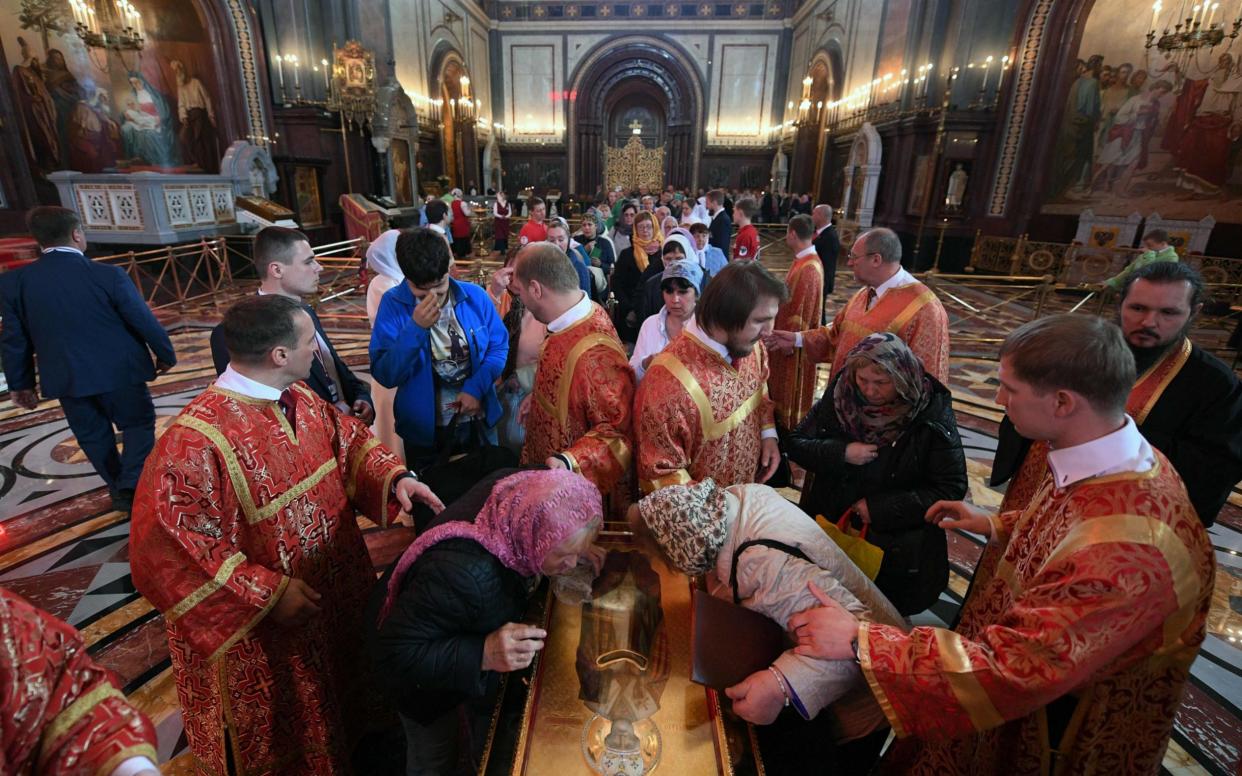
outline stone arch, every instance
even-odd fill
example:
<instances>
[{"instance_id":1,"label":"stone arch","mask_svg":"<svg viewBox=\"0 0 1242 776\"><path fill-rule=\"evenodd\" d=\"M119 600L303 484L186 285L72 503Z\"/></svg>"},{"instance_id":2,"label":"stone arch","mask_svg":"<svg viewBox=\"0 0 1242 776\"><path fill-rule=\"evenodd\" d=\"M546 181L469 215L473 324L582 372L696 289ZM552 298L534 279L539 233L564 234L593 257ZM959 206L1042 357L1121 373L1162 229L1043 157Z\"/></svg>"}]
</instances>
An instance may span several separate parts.
<instances>
[{"instance_id":1,"label":"stone arch","mask_svg":"<svg viewBox=\"0 0 1242 776\"><path fill-rule=\"evenodd\" d=\"M697 187L702 141L701 129L705 107L702 84L690 56L673 42L658 37L635 35L605 42L589 54L576 69L570 80L569 132L570 190L581 194L595 189L603 180L603 159L609 112L621 95L640 87L662 96L664 101L666 162L665 181L679 187Z\"/></svg>"},{"instance_id":2,"label":"stone arch","mask_svg":"<svg viewBox=\"0 0 1242 776\"><path fill-rule=\"evenodd\" d=\"M881 139L878 132L870 122L865 122L855 135L846 164L842 199L847 221L855 222L861 228L871 227L882 164Z\"/></svg>"},{"instance_id":3,"label":"stone arch","mask_svg":"<svg viewBox=\"0 0 1242 776\"><path fill-rule=\"evenodd\" d=\"M441 39L434 48L430 64L429 92L435 98L441 99L440 146L443 172L450 180L450 185L465 188L469 180L477 180L477 145L472 124L459 125L453 114L450 102L462 97L461 76L469 73L465 58L460 49L447 40Z\"/></svg>"}]
</instances>

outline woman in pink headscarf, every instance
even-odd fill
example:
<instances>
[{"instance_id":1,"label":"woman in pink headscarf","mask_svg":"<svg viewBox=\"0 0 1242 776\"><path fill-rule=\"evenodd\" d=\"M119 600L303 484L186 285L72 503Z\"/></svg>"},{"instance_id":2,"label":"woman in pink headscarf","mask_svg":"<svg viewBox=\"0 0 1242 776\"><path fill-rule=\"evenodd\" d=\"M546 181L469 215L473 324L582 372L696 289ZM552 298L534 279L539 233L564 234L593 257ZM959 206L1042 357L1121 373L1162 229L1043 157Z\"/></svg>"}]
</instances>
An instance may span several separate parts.
<instances>
[{"instance_id":1,"label":"woman in pink headscarf","mask_svg":"<svg viewBox=\"0 0 1242 776\"><path fill-rule=\"evenodd\" d=\"M597 488L582 476L563 470L509 470L493 473L444 511L404 553L393 571L380 582L383 599L371 648L379 672L401 715L407 742L407 774L454 773L459 760L458 741L467 741L471 772L478 769L501 674L526 669L545 642L546 631L520 622L540 578L567 573L584 560L598 568L604 554L593 545L602 520L602 498Z\"/></svg>"}]
</instances>

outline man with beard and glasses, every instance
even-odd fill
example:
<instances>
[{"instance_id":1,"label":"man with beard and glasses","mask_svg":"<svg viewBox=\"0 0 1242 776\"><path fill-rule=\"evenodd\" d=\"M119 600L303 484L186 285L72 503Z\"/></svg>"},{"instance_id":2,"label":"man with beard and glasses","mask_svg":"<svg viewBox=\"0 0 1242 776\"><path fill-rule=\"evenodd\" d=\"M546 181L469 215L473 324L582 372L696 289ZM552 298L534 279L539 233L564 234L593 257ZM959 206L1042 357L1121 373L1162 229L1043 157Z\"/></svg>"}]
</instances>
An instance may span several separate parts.
<instances>
[{"instance_id":1,"label":"man with beard and glasses","mask_svg":"<svg viewBox=\"0 0 1242 776\"><path fill-rule=\"evenodd\" d=\"M771 332L779 308L788 298L788 287L757 262L727 264L705 290L692 318L677 337L653 360L638 389L634 407L638 453L637 474L643 494L671 485L680 485L711 478L721 486L766 482L775 471L780 458L774 421L774 407L766 388L769 375L768 356L760 340Z\"/></svg>"},{"instance_id":2,"label":"man with beard and glasses","mask_svg":"<svg viewBox=\"0 0 1242 776\"><path fill-rule=\"evenodd\" d=\"M1202 304L1204 285L1201 276L1190 266L1176 262L1157 262L1140 268L1131 275L1122 291L1120 325L1136 363L1138 377L1125 407L1145 438L1166 455L1181 476L1198 515L1206 527L1212 525L1235 483L1242 479L1242 383L1227 365L1190 341L1186 335ZM1047 449L1045 443L1033 443L1019 435L1007 416L1002 422L991 480L994 486L1011 479L1001 510L1023 509L1030 501L1046 467Z\"/></svg>"}]
</instances>

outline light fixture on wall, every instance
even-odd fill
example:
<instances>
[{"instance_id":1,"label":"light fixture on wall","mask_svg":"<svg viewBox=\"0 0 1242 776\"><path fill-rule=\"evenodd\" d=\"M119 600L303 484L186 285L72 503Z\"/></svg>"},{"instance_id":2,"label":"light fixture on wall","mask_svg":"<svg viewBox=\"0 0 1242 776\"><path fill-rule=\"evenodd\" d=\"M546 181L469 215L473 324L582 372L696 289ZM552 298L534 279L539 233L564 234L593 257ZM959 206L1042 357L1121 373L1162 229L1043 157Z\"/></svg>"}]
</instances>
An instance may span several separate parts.
<instances>
[{"instance_id":1,"label":"light fixture on wall","mask_svg":"<svg viewBox=\"0 0 1242 776\"><path fill-rule=\"evenodd\" d=\"M815 102L811 101L811 88L813 84L813 78L808 74L802 81L802 89L801 98L797 106L797 114L794 120L794 126L799 127L818 124L820 115L823 105L822 101Z\"/></svg>"},{"instance_id":2,"label":"light fixture on wall","mask_svg":"<svg viewBox=\"0 0 1242 776\"><path fill-rule=\"evenodd\" d=\"M69 0L68 4L73 15L75 31L88 48L141 51L145 43L143 24L141 15L128 0Z\"/></svg>"},{"instance_id":3,"label":"light fixture on wall","mask_svg":"<svg viewBox=\"0 0 1242 776\"><path fill-rule=\"evenodd\" d=\"M1146 39L1146 49L1156 48L1168 58L1177 60L1182 65L1202 50L1210 50L1224 42L1227 37L1231 41L1237 38L1242 27L1242 2L1235 11L1235 17L1231 23L1227 22L1229 11L1220 12L1221 2L1210 0L1192 6L1188 15L1184 17L1186 3L1181 3L1162 20L1163 3L1158 0L1152 6L1152 25ZM1227 23L1231 25L1231 31L1226 33L1225 28ZM1157 32L1162 26L1163 32Z\"/></svg>"},{"instance_id":4,"label":"light fixture on wall","mask_svg":"<svg viewBox=\"0 0 1242 776\"><path fill-rule=\"evenodd\" d=\"M470 125L476 121L481 105L481 101L472 99L470 89L471 82L468 74L464 74L459 78L460 97L449 99L450 109L454 122L463 125Z\"/></svg>"}]
</instances>

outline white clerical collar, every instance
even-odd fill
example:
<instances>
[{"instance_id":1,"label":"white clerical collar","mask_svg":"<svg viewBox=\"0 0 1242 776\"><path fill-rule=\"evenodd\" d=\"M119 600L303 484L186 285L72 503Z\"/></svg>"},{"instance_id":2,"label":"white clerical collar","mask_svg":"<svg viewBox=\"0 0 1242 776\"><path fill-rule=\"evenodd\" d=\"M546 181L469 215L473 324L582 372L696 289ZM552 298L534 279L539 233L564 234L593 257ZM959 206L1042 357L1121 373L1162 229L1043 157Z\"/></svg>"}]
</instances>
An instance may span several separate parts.
<instances>
[{"instance_id":1,"label":"white clerical collar","mask_svg":"<svg viewBox=\"0 0 1242 776\"><path fill-rule=\"evenodd\" d=\"M915 283L916 279L908 272L903 268L899 268L895 274L879 286L875 288L877 300L883 296L887 291L899 287Z\"/></svg>"},{"instance_id":2,"label":"white clerical collar","mask_svg":"<svg viewBox=\"0 0 1242 776\"><path fill-rule=\"evenodd\" d=\"M815 236L817 237L827 228L832 225L830 223L818 228L817 228L815 232Z\"/></svg>"},{"instance_id":3,"label":"white clerical collar","mask_svg":"<svg viewBox=\"0 0 1242 776\"><path fill-rule=\"evenodd\" d=\"M579 292L583 295L578 302L561 315L547 325L548 331L554 334L564 330L590 315L592 311L592 302L589 296L584 292Z\"/></svg>"},{"instance_id":4,"label":"white clerical collar","mask_svg":"<svg viewBox=\"0 0 1242 776\"><path fill-rule=\"evenodd\" d=\"M51 252L60 251L64 251L73 252L78 254L84 256L83 252L77 248L72 246L53 246L42 251L41 255Z\"/></svg>"},{"instance_id":5,"label":"white clerical collar","mask_svg":"<svg viewBox=\"0 0 1242 776\"><path fill-rule=\"evenodd\" d=\"M716 341L700 328L697 322L697 317L692 316L690 320L685 323L685 330L698 339L705 345L727 362L733 363L726 346Z\"/></svg>"},{"instance_id":6,"label":"white clerical collar","mask_svg":"<svg viewBox=\"0 0 1242 776\"><path fill-rule=\"evenodd\" d=\"M213 383L216 388L237 393L249 398L271 401L277 401L283 391L252 379L236 371L229 365Z\"/></svg>"},{"instance_id":7,"label":"white clerical collar","mask_svg":"<svg viewBox=\"0 0 1242 776\"><path fill-rule=\"evenodd\" d=\"M1116 431L1082 444L1048 452L1048 462L1057 488L1062 488L1087 479L1121 473L1140 473L1150 470L1155 464L1155 458L1152 448L1139 431L1133 420L1127 414L1124 426Z\"/></svg>"},{"instance_id":8,"label":"white clerical collar","mask_svg":"<svg viewBox=\"0 0 1242 776\"><path fill-rule=\"evenodd\" d=\"M811 245L799 252L795 255L795 259L800 258L807 256L818 255L813 245Z\"/></svg>"},{"instance_id":9,"label":"white clerical collar","mask_svg":"<svg viewBox=\"0 0 1242 776\"><path fill-rule=\"evenodd\" d=\"M446 229L438 224L428 224L428 227L432 230L436 231L442 235L446 234Z\"/></svg>"}]
</instances>

